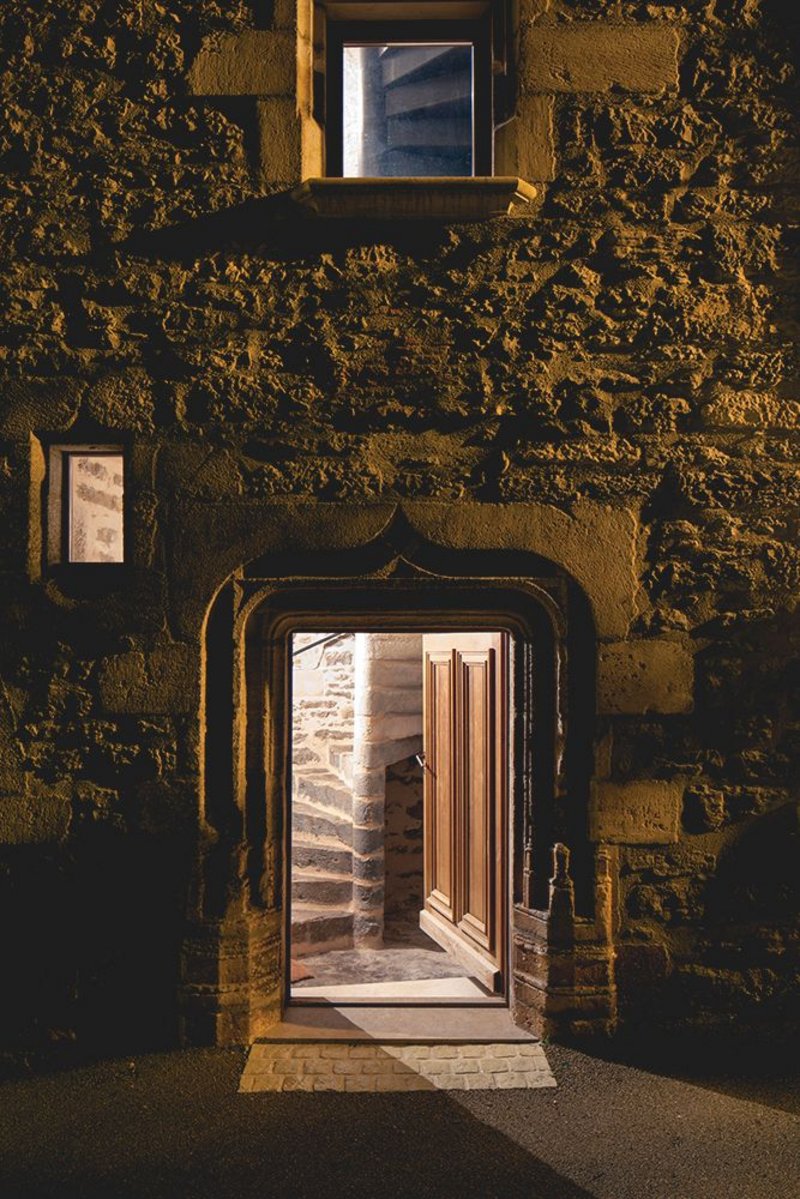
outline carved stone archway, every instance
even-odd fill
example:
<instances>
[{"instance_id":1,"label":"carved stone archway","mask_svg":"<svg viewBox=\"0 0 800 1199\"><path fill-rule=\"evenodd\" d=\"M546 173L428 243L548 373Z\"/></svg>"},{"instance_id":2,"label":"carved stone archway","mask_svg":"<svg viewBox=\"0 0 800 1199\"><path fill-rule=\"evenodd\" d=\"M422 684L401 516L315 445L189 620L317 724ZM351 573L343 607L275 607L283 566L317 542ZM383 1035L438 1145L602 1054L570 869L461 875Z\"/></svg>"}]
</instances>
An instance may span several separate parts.
<instances>
[{"instance_id":1,"label":"carved stone archway","mask_svg":"<svg viewBox=\"0 0 800 1199\"><path fill-rule=\"evenodd\" d=\"M512 888L510 995L514 1019L540 1033L611 1029L615 1020L609 853L591 851L587 813L592 773L596 647L592 618L585 595L565 570L531 552L449 550L423 539L398 510L385 528L366 544L334 553L272 552L236 571L218 591L205 628L204 797L196 891L185 952L183 988L184 1036L188 1042L243 1043L261 1034L279 1018L286 989L284 894L290 713L286 698L290 632L310 620L315 629L369 628L400 631L430 627L504 627L515 636L513 691Z\"/></svg>"}]
</instances>

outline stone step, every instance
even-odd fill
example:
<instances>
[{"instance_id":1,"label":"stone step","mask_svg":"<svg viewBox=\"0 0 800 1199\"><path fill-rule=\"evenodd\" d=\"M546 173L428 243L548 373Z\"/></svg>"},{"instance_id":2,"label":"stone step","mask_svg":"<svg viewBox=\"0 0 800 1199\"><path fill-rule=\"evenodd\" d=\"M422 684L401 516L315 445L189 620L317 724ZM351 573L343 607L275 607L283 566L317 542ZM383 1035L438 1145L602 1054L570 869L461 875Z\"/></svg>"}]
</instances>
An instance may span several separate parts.
<instances>
[{"instance_id":1,"label":"stone step","mask_svg":"<svg viewBox=\"0 0 800 1199\"><path fill-rule=\"evenodd\" d=\"M353 769L353 754L352 749L349 744L346 748L337 749L332 747L329 750L329 762L332 770L348 787L352 787Z\"/></svg>"},{"instance_id":2,"label":"stone step","mask_svg":"<svg viewBox=\"0 0 800 1199\"><path fill-rule=\"evenodd\" d=\"M352 749L353 741L352 735L345 737L332 737L327 740L327 745L328 753L335 752L345 752Z\"/></svg>"},{"instance_id":3,"label":"stone step","mask_svg":"<svg viewBox=\"0 0 800 1199\"><path fill-rule=\"evenodd\" d=\"M292 837L294 842L307 837L320 837L329 838L346 848L351 848L353 833L350 812L345 819L339 811L306 801L295 799L292 805Z\"/></svg>"},{"instance_id":4,"label":"stone step","mask_svg":"<svg viewBox=\"0 0 800 1199\"><path fill-rule=\"evenodd\" d=\"M293 865L291 892L293 902L308 903L339 909L352 905L353 883L351 874L329 873L325 871L308 868L298 868Z\"/></svg>"},{"instance_id":5,"label":"stone step","mask_svg":"<svg viewBox=\"0 0 800 1199\"><path fill-rule=\"evenodd\" d=\"M352 792L332 771L323 769L304 772L295 776L293 789L295 801L305 801L337 812L350 818L352 813Z\"/></svg>"},{"instance_id":6,"label":"stone step","mask_svg":"<svg viewBox=\"0 0 800 1199\"><path fill-rule=\"evenodd\" d=\"M351 948L353 943L353 911L340 911L335 912L316 904L297 902L292 904L291 945L291 954L294 959L318 952Z\"/></svg>"},{"instance_id":7,"label":"stone step","mask_svg":"<svg viewBox=\"0 0 800 1199\"><path fill-rule=\"evenodd\" d=\"M352 875L352 849L342 843L338 837L324 836L316 836L307 832L296 832L293 827L292 844L292 869L317 868L333 874Z\"/></svg>"}]
</instances>

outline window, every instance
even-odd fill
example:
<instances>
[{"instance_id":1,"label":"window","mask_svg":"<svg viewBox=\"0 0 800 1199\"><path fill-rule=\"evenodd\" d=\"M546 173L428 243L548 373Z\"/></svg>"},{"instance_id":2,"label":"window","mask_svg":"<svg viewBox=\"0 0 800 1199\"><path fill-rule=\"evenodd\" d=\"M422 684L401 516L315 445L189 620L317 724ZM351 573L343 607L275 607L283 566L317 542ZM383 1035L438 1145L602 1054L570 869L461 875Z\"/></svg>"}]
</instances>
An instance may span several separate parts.
<instances>
[{"instance_id":1,"label":"window","mask_svg":"<svg viewBox=\"0 0 800 1199\"><path fill-rule=\"evenodd\" d=\"M317 108L324 117L326 176L336 178L395 178L488 176L492 174L494 126L504 118L497 112L504 85L504 24L491 4L478 2L444 3L328 4L323 11L324 26L315 40L326 47L317 78L317 88L323 99ZM391 15L391 20L379 19L382 14Z\"/></svg>"},{"instance_id":2,"label":"window","mask_svg":"<svg viewBox=\"0 0 800 1199\"><path fill-rule=\"evenodd\" d=\"M425 29L424 23L404 31L400 26L336 24L329 45L333 58L328 73L337 120L330 129L328 151L329 173L352 177L468 176L491 173L491 132L488 119L488 42L471 23L456 22Z\"/></svg>"},{"instance_id":3,"label":"window","mask_svg":"<svg viewBox=\"0 0 800 1199\"><path fill-rule=\"evenodd\" d=\"M121 447L88 446L54 446L50 448L49 466L47 547L49 564L118 564L124 562L124 539L125 459Z\"/></svg>"}]
</instances>

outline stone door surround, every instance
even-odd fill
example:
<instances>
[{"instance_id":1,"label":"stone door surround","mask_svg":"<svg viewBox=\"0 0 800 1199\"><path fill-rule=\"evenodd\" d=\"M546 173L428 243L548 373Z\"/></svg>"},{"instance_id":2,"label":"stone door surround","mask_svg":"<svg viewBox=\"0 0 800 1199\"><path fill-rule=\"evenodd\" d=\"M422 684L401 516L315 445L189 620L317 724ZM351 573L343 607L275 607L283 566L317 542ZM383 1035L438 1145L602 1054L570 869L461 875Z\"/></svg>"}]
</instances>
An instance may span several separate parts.
<instances>
[{"instance_id":1,"label":"stone door surround","mask_svg":"<svg viewBox=\"0 0 800 1199\"><path fill-rule=\"evenodd\" d=\"M444 614L473 628L485 621L497 628L500 611L518 637L552 645L528 664L526 687L545 686L544 694L516 697L517 712L537 712L540 760L552 764L544 795L516 799L516 813L538 810L537 836L515 824L515 944L521 947L515 986L520 1016L538 1030L556 1027L540 1016L550 985L532 974L548 961L550 846L563 839L572 851L577 894L565 866L556 874L562 979L577 942L591 956L593 976L610 971L615 844L641 836L661 842L675 840L680 783L645 779L618 784L608 781L607 720L616 713L686 711L691 703L691 653L682 640L630 635L639 611L638 513L581 502L569 514L549 506L410 501L401 508L385 504L292 503L202 505L204 512L180 513L172 582L177 625L202 629L205 642L201 705L205 743L199 863L185 950L182 992L186 1040L237 1044L264 1033L279 1016L285 991L282 906L286 711L283 705L287 633L306 615L316 629L365 626L365 614L382 613L387 625L408 627L408 611L428 627ZM571 655L581 657L583 713L555 718ZM103 688L111 700L117 675L126 695L133 666L149 678L148 664L107 661ZM564 618L569 587L581 611L582 643L570 648ZM574 736L582 736L591 776L566 778ZM521 778L535 777L521 749L516 749L515 770ZM606 980L600 1006L608 1019L610 996ZM559 1003L566 1013L575 1009L562 993Z\"/></svg>"}]
</instances>

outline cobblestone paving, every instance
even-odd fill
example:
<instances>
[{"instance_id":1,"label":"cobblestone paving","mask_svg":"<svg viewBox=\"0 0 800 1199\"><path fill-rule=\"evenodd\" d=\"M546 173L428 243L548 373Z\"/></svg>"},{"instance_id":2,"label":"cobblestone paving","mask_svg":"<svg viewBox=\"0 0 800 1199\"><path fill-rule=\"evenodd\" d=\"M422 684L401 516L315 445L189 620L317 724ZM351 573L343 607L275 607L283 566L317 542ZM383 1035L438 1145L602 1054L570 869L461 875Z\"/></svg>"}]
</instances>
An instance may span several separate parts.
<instances>
[{"instance_id":1,"label":"cobblestone paving","mask_svg":"<svg viewBox=\"0 0 800 1199\"><path fill-rule=\"evenodd\" d=\"M289 1042L255 1043L251 1048L240 1083L239 1092L339 1091L346 1092L380 1092L533 1088L556 1086L541 1044L530 1042L474 1044L432 1044Z\"/></svg>"}]
</instances>

